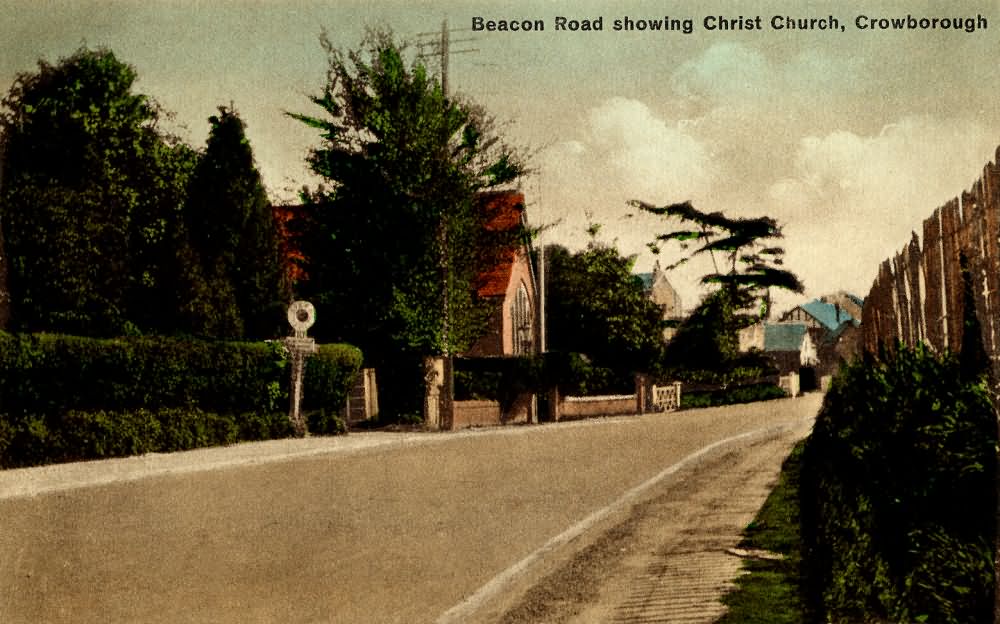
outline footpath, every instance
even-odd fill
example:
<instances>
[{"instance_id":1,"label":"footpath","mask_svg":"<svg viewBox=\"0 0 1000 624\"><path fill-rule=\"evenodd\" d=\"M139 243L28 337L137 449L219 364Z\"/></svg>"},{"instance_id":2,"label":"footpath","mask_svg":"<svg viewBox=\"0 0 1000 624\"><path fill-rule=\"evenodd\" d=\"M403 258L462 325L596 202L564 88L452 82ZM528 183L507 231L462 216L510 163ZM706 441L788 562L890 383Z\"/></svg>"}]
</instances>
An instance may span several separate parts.
<instances>
[{"instance_id":1,"label":"footpath","mask_svg":"<svg viewBox=\"0 0 1000 624\"><path fill-rule=\"evenodd\" d=\"M154 453L138 456L50 465L19 469L0 470L0 500L13 498L28 497L86 487L136 481L157 476L187 474L209 470L266 464L335 453L342 454L383 447L430 443L443 438L434 434L414 433L364 432L341 436L295 438L241 443L233 446L203 448L173 453Z\"/></svg>"}]
</instances>

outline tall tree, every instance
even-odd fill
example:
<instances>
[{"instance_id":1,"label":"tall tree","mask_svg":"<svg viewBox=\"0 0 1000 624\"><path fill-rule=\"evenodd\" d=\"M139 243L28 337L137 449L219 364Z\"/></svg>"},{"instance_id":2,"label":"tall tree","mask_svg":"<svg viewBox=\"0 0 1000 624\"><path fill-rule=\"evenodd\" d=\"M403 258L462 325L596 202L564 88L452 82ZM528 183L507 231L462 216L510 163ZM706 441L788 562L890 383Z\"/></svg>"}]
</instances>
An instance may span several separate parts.
<instances>
[{"instance_id":1,"label":"tall tree","mask_svg":"<svg viewBox=\"0 0 1000 624\"><path fill-rule=\"evenodd\" d=\"M147 330L170 331L175 321L168 284L175 266L174 229L179 221L194 152L156 127L164 113L149 97L132 92L137 73L108 50L83 48L54 65L40 60L37 72L19 74L0 108L4 178L0 194L0 224L4 237L14 329L113 335Z\"/></svg>"},{"instance_id":2,"label":"tall tree","mask_svg":"<svg viewBox=\"0 0 1000 624\"><path fill-rule=\"evenodd\" d=\"M289 295L280 252L280 238L277 224L245 133L245 125L236 112L225 107L219 107L219 115L208 118L211 126L205 150L193 172L187 199L185 226L193 249L200 258L202 275L208 281L210 305L215 310L211 326L193 327L195 332L230 337L244 336L256 338L274 337L281 327L282 312Z\"/></svg>"},{"instance_id":3,"label":"tall tree","mask_svg":"<svg viewBox=\"0 0 1000 624\"><path fill-rule=\"evenodd\" d=\"M776 288L801 293L805 289L797 276L783 267L784 249L773 244L783 236L776 220L766 216L751 218L730 218L720 212L708 213L697 210L688 202L658 207L635 199L631 204L645 211L680 223L678 227L656 237L649 247L658 254L662 244L676 243L684 253L668 270L681 265L696 257L711 256L714 269L702 277L701 283L717 287L682 325L668 349L667 357L677 369L709 367L726 373L722 377L729 379L733 370L743 368L750 372L760 369L760 361L749 362L738 353L738 331L767 318L770 311L772 289Z\"/></svg>"},{"instance_id":4,"label":"tall tree","mask_svg":"<svg viewBox=\"0 0 1000 624\"><path fill-rule=\"evenodd\" d=\"M590 356L595 365L627 373L649 371L658 365L662 349L664 327L659 307L647 297L641 279L632 273L635 257L622 257L615 247L592 240L586 249L573 254L561 246L546 247L547 308L548 344L549 350L583 353Z\"/></svg>"},{"instance_id":5,"label":"tall tree","mask_svg":"<svg viewBox=\"0 0 1000 624\"><path fill-rule=\"evenodd\" d=\"M449 97L419 61L407 61L405 47L387 32L370 32L359 50L345 51L333 47L325 36L320 39L330 59L324 94L310 99L326 113L322 117L300 114L289 115L321 131L323 142L310 156L311 169L329 183L304 195L313 230L303 242L309 280L300 289L318 304L318 313L336 321L316 326L319 334L351 341L362 348L371 364L386 367L424 355L460 350L484 329L472 285L483 265L483 257L502 244L484 239L486 217L475 202L477 192L515 181L525 170L520 158L496 136L492 122L479 108ZM411 365L395 377L411 386L419 385L419 370Z\"/></svg>"}]
</instances>

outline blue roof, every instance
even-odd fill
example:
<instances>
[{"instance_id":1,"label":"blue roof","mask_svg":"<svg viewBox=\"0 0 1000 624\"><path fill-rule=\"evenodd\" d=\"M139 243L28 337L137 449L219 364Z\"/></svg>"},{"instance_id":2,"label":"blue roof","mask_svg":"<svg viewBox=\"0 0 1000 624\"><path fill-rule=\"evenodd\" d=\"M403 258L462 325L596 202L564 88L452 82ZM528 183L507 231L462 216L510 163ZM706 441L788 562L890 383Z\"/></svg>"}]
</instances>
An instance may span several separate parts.
<instances>
[{"instance_id":1,"label":"blue roof","mask_svg":"<svg viewBox=\"0 0 1000 624\"><path fill-rule=\"evenodd\" d=\"M783 324L768 324L764 326L765 333L764 338L764 351L800 351L804 336L807 334L807 326L802 324L781 323Z\"/></svg>"},{"instance_id":2,"label":"blue roof","mask_svg":"<svg viewBox=\"0 0 1000 624\"><path fill-rule=\"evenodd\" d=\"M845 322L857 323L856 319L848 313L842 308L819 300L815 300L799 306L814 318L824 327L830 331L836 330Z\"/></svg>"},{"instance_id":3,"label":"blue roof","mask_svg":"<svg viewBox=\"0 0 1000 624\"><path fill-rule=\"evenodd\" d=\"M644 287L647 291L651 289L653 284L654 273L639 273L635 276L641 279Z\"/></svg>"}]
</instances>

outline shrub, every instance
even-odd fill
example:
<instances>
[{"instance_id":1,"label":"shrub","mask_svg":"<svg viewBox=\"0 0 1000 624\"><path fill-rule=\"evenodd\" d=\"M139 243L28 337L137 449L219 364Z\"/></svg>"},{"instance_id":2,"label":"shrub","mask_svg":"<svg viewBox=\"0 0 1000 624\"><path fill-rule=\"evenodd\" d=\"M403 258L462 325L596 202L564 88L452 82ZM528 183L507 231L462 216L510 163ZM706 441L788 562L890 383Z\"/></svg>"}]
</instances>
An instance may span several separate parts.
<instances>
[{"instance_id":1,"label":"shrub","mask_svg":"<svg viewBox=\"0 0 1000 624\"><path fill-rule=\"evenodd\" d=\"M234 443L238 441L268 439L291 436L292 430L285 413L231 415L205 412L195 408L162 408L157 410L141 409L125 412L71 410L58 415L23 415L16 420L8 414L0 414L0 432L8 431L7 443L0 455L0 467L6 468L134 455L152 452L169 452Z\"/></svg>"},{"instance_id":2,"label":"shrub","mask_svg":"<svg viewBox=\"0 0 1000 624\"><path fill-rule=\"evenodd\" d=\"M901 347L891 359L858 362L841 371L828 394L804 453L801 491L803 539L807 550L806 586L815 610L831 622L874 621L878 620L947 623L991 621L993 601L993 544L996 500L994 488L996 425L985 382L962 374L960 363L952 356L938 357L922 346L912 349Z\"/></svg>"},{"instance_id":3,"label":"shrub","mask_svg":"<svg viewBox=\"0 0 1000 624\"><path fill-rule=\"evenodd\" d=\"M783 389L772 383L761 383L722 389L687 392L682 389L681 400L681 407L685 409L726 405L769 400L786 397L786 393Z\"/></svg>"},{"instance_id":4,"label":"shrub","mask_svg":"<svg viewBox=\"0 0 1000 624\"><path fill-rule=\"evenodd\" d=\"M7 467L177 450L286 436L292 433L287 419L289 374L285 351L279 343L246 343L138 337L115 339L97 339L46 334L13 335L0 332L0 466ZM312 433L339 434L346 429L338 415L362 360L359 350L346 345L322 345L308 363L305 378L305 405Z\"/></svg>"}]
</instances>

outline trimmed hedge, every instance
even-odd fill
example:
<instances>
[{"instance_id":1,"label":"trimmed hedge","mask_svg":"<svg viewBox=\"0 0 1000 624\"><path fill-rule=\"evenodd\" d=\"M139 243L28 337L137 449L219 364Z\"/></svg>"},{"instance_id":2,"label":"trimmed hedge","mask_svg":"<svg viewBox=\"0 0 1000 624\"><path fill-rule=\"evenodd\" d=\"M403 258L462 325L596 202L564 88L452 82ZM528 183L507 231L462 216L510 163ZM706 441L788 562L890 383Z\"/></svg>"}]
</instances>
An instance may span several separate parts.
<instances>
[{"instance_id":1,"label":"trimmed hedge","mask_svg":"<svg viewBox=\"0 0 1000 624\"><path fill-rule=\"evenodd\" d=\"M993 605L993 546L996 503L994 484L997 430L986 384L981 378L970 378L955 357L938 357L922 346L912 349L901 347L891 359L854 363L840 372L827 396L803 455L801 482L801 505L807 597L823 622L867 622L876 621L954 623L991 622Z\"/></svg>"},{"instance_id":2,"label":"trimmed hedge","mask_svg":"<svg viewBox=\"0 0 1000 624\"><path fill-rule=\"evenodd\" d=\"M502 404L513 400L520 392L533 392L542 393L553 387L558 387L561 395L590 396L606 394L626 394L634 392L634 375L594 366L586 356L578 353L549 352L539 355L512 357L464 357L455 359L455 391L457 400L480 399L497 400Z\"/></svg>"},{"instance_id":3,"label":"trimmed hedge","mask_svg":"<svg viewBox=\"0 0 1000 624\"><path fill-rule=\"evenodd\" d=\"M787 397L787 395L783 389L772 383L759 383L724 389L719 389L707 391L682 391L681 398L681 409L709 407L769 400Z\"/></svg>"},{"instance_id":4,"label":"trimmed hedge","mask_svg":"<svg viewBox=\"0 0 1000 624\"><path fill-rule=\"evenodd\" d=\"M289 374L287 355L280 343L215 342L154 337L102 339L46 334L0 334L0 466L6 467L184 449L291 435L287 421ZM362 360L359 350L347 345L321 345L317 354L308 360L304 381L304 407L311 432L329 434L346 430L338 414Z\"/></svg>"},{"instance_id":5,"label":"trimmed hedge","mask_svg":"<svg viewBox=\"0 0 1000 624\"><path fill-rule=\"evenodd\" d=\"M140 409L124 412L70 410L61 414L12 416L0 413L0 467L10 468L134 455L155 452L170 452L210 446L226 445L241 441L272 439L291 436L293 432L285 412L262 414L216 414L193 408L164 408L157 410Z\"/></svg>"}]
</instances>

